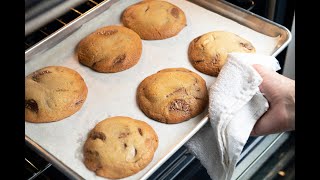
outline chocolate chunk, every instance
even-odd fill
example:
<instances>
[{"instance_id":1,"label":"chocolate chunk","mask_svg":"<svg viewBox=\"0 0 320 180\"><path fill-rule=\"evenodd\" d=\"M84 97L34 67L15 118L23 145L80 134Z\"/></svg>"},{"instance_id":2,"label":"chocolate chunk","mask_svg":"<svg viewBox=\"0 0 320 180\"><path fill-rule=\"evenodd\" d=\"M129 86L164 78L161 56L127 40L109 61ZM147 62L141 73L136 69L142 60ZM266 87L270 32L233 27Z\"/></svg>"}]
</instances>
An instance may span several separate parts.
<instances>
[{"instance_id":1,"label":"chocolate chunk","mask_svg":"<svg viewBox=\"0 0 320 180\"><path fill-rule=\"evenodd\" d=\"M169 107L169 111L179 111L188 112L192 109L190 109L190 105L186 103L186 101L181 99L177 99L175 100L171 103Z\"/></svg>"},{"instance_id":2,"label":"chocolate chunk","mask_svg":"<svg viewBox=\"0 0 320 180\"><path fill-rule=\"evenodd\" d=\"M196 63L204 62L206 60L197 60L193 61Z\"/></svg>"},{"instance_id":3,"label":"chocolate chunk","mask_svg":"<svg viewBox=\"0 0 320 180\"><path fill-rule=\"evenodd\" d=\"M123 60L126 58L126 54L122 54L118 56L114 59L113 64L116 65L114 64L119 64L123 62Z\"/></svg>"},{"instance_id":4,"label":"chocolate chunk","mask_svg":"<svg viewBox=\"0 0 320 180\"><path fill-rule=\"evenodd\" d=\"M39 110L37 102L33 99L28 99L30 100L25 100L25 108L29 109L34 112L37 113L38 113Z\"/></svg>"},{"instance_id":5,"label":"chocolate chunk","mask_svg":"<svg viewBox=\"0 0 320 180\"><path fill-rule=\"evenodd\" d=\"M118 138L124 138L126 137L131 133L127 132L121 132Z\"/></svg>"},{"instance_id":6,"label":"chocolate chunk","mask_svg":"<svg viewBox=\"0 0 320 180\"><path fill-rule=\"evenodd\" d=\"M178 18L179 16L179 10L178 9L174 7L174 8L171 9L171 12L170 12L173 17Z\"/></svg>"},{"instance_id":7,"label":"chocolate chunk","mask_svg":"<svg viewBox=\"0 0 320 180\"><path fill-rule=\"evenodd\" d=\"M102 140L103 141L107 140L106 139L106 135L105 134L101 132L97 132L93 131L90 135L90 138L94 140L97 139L97 138Z\"/></svg>"},{"instance_id":8,"label":"chocolate chunk","mask_svg":"<svg viewBox=\"0 0 320 180\"><path fill-rule=\"evenodd\" d=\"M79 105L83 103L84 101L85 100L81 100L77 102L76 101L75 105Z\"/></svg>"},{"instance_id":9,"label":"chocolate chunk","mask_svg":"<svg viewBox=\"0 0 320 180\"><path fill-rule=\"evenodd\" d=\"M253 50L253 46L247 43L242 43L242 42L239 44L249 50Z\"/></svg>"},{"instance_id":10,"label":"chocolate chunk","mask_svg":"<svg viewBox=\"0 0 320 180\"><path fill-rule=\"evenodd\" d=\"M143 133L141 128L138 128L139 133L142 137L143 135Z\"/></svg>"},{"instance_id":11,"label":"chocolate chunk","mask_svg":"<svg viewBox=\"0 0 320 180\"><path fill-rule=\"evenodd\" d=\"M51 71L45 70L43 71L33 73L32 78L34 81L39 82L40 78L42 75L52 73Z\"/></svg>"},{"instance_id":12,"label":"chocolate chunk","mask_svg":"<svg viewBox=\"0 0 320 180\"><path fill-rule=\"evenodd\" d=\"M147 8L145 11L145 14L149 9L150 7L148 5Z\"/></svg>"},{"instance_id":13,"label":"chocolate chunk","mask_svg":"<svg viewBox=\"0 0 320 180\"><path fill-rule=\"evenodd\" d=\"M98 157L99 155L100 154L96 151L88 150L86 150L85 153L90 156Z\"/></svg>"}]
</instances>

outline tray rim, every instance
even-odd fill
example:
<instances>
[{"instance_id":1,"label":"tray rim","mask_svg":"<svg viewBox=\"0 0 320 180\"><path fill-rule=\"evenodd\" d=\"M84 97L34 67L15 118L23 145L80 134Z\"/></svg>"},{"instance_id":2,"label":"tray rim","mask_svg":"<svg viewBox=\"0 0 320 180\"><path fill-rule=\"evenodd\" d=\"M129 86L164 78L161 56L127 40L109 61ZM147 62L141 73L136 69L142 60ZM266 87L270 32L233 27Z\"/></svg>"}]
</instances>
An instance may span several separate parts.
<instances>
[{"instance_id":1,"label":"tray rim","mask_svg":"<svg viewBox=\"0 0 320 180\"><path fill-rule=\"evenodd\" d=\"M243 17L245 15L254 18L254 20L258 20L263 22L267 25L273 26L273 28L278 28L279 31L271 37L276 37L276 35L281 35L285 36L280 38L282 38L279 44L277 44L277 47L271 56L275 57L276 56L281 52L288 46L292 39L292 35L288 28L280 24L270 20L257 14L253 13L249 11L224 0L186 0L204 8L208 10L216 13L229 19L241 24L253 30L265 35L272 36L267 34L271 33L269 31L262 28L256 27L251 27L256 24L242 24L245 22L239 20L239 17ZM228 13L226 10L222 10L220 9L225 8L229 10ZM281 31L283 32L278 32Z\"/></svg>"}]
</instances>

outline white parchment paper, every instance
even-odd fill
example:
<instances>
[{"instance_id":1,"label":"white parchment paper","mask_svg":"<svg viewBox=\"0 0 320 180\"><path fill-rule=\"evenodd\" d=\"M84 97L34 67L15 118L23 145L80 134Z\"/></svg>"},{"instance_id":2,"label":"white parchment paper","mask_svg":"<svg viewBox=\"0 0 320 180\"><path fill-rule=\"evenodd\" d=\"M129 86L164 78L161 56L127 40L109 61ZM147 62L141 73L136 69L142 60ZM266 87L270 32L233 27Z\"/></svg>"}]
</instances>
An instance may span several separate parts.
<instances>
[{"instance_id":1,"label":"white parchment paper","mask_svg":"<svg viewBox=\"0 0 320 180\"><path fill-rule=\"evenodd\" d=\"M106 179L96 176L93 172L88 170L83 163L82 147L87 137L88 132L100 121L113 116L127 116L144 121L151 125L159 136L159 145L152 161L148 166L136 174L123 179L145 179L149 176L195 133L200 128L207 122L207 110L198 116L183 123L170 125L157 122L147 117L143 113L138 107L136 101L136 90L140 82L146 77L164 68L179 67L183 67L197 73L205 79L208 87L212 84L215 78L204 74L194 69L188 59L187 51L190 42L198 36L211 31L220 30L232 32L248 40L255 46L257 53L271 55L277 43L277 39L259 33L190 2L182 0L168 0L182 9L185 13L187 20L187 25L177 36L164 40L148 41L142 40L143 46L142 55L138 63L133 67L127 70L116 73L98 73L80 64L74 51L76 46L82 38L101 27L111 25L121 25L120 16L123 10L130 5L139 1L137 0L121 0L112 5L109 9L85 24L70 36L51 49L33 58L25 64L25 76L38 69L51 65L59 65L71 68L79 72L84 79L88 87L88 96L82 108L75 114L63 120L57 122L40 124L36 124L25 122L25 134L68 167L77 173L85 179Z\"/></svg>"}]
</instances>

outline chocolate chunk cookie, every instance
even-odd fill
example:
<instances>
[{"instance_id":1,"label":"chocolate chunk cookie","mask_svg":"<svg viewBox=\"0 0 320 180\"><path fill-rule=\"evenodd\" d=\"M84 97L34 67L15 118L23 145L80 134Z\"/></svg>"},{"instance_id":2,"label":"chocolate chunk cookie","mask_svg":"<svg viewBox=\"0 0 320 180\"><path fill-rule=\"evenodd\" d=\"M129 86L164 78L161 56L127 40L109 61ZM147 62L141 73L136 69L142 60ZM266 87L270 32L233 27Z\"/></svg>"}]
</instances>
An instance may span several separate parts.
<instances>
[{"instance_id":1,"label":"chocolate chunk cookie","mask_svg":"<svg viewBox=\"0 0 320 180\"><path fill-rule=\"evenodd\" d=\"M142 39L147 40L159 40L169 38L174 36L178 34L186 25L186 18L184 12L178 7L168 2L156 0L150 1L143 1L130 6L124 11L121 18L122 18L123 25L133 30L139 34Z\"/></svg>"},{"instance_id":2,"label":"chocolate chunk cookie","mask_svg":"<svg viewBox=\"0 0 320 180\"><path fill-rule=\"evenodd\" d=\"M49 66L38 70L32 73L25 78L25 120L29 122L37 123L41 123L57 121L61 120L77 112L81 108L84 103L86 99L88 90L86 84L84 80L79 73L72 69L66 67L60 66Z\"/></svg>"},{"instance_id":3,"label":"chocolate chunk cookie","mask_svg":"<svg viewBox=\"0 0 320 180\"><path fill-rule=\"evenodd\" d=\"M85 143L83 151L84 153L84 162L87 168L94 172L99 176L115 179L123 178L134 174L145 168L152 160L155 152L158 146L158 136L151 126L145 122L127 117L118 116L114 117L108 118L100 122L91 130Z\"/></svg>"},{"instance_id":4,"label":"chocolate chunk cookie","mask_svg":"<svg viewBox=\"0 0 320 180\"><path fill-rule=\"evenodd\" d=\"M131 30L125 27L119 26L108 26L99 29L82 39L78 45L77 49L77 53L79 62L85 65L98 72L109 73L113 73L123 71L132 67L137 64L141 56L142 50L142 43L141 39L138 34Z\"/></svg>"},{"instance_id":5,"label":"chocolate chunk cookie","mask_svg":"<svg viewBox=\"0 0 320 180\"><path fill-rule=\"evenodd\" d=\"M199 71L206 74L213 76L217 76L225 63L228 53L232 52L255 53L255 48L250 42L239 36L230 32L222 31L213 31L200 36L196 38L190 43L188 53L189 58L193 66Z\"/></svg>"},{"instance_id":6,"label":"chocolate chunk cookie","mask_svg":"<svg viewBox=\"0 0 320 180\"><path fill-rule=\"evenodd\" d=\"M197 74L184 68L167 68L169 69L164 69L144 79L137 88L137 101L140 108L148 117L157 121L170 124L175 123L179 123L190 119L191 118L196 116L205 110L205 108L208 104L208 95L205 80Z\"/></svg>"}]
</instances>

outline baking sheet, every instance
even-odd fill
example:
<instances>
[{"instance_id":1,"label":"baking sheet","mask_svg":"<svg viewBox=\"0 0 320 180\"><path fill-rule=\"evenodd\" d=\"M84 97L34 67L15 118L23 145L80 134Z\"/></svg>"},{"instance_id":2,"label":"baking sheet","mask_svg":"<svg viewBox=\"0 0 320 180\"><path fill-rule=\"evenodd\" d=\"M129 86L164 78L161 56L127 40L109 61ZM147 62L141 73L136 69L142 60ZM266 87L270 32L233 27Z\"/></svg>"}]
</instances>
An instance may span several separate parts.
<instances>
[{"instance_id":1,"label":"baking sheet","mask_svg":"<svg viewBox=\"0 0 320 180\"><path fill-rule=\"evenodd\" d=\"M116 73L98 73L85 66L81 65L78 61L74 50L79 41L87 35L101 27L109 25L121 25L120 16L123 10L130 5L140 1L136 0L121 0L112 5L108 10L83 25L80 29L51 49L43 53L36 56L25 64L25 74L26 76L32 72L43 67L51 65L59 65L68 67L75 70L81 74L88 86L88 96L82 108L75 114L63 120L57 122L42 124L36 124L25 122L25 132L28 137L67 166L85 179L106 179L95 175L94 172L88 170L83 163L82 147L87 137L88 132L100 121L113 116L127 116L144 121L151 125L159 136L159 145L152 161L148 166L136 174L123 179L146 179L197 131L207 122L207 110L193 119L179 124L165 124L154 121L143 114L138 107L136 101L136 90L140 82L146 77L164 68L183 67L197 73L205 79L208 88L214 82L215 78L204 74L194 69L188 59L187 51L189 44L195 37L211 31L219 30L232 32L248 40L255 46L257 53L271 55L276 46L278 38L269 37L259 33L190 2L182 0L170 0L168 1L178 6L185 12L187 20L187 26L176 36L165 40L149 41L142 40L143 47L142 55L138 63L130 69Z\"/></svg>"}]
</instances>

